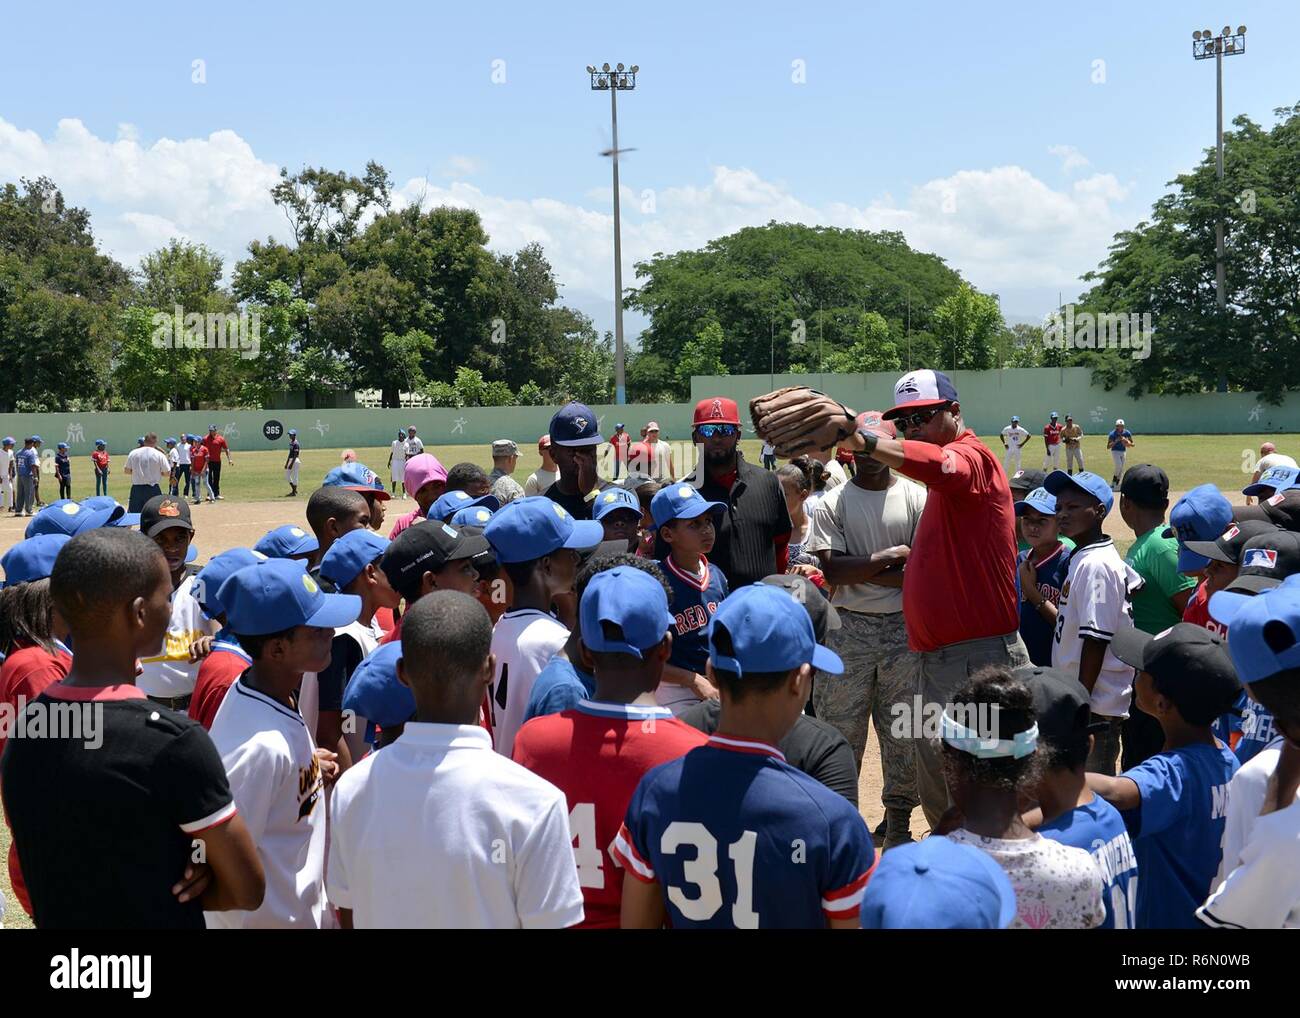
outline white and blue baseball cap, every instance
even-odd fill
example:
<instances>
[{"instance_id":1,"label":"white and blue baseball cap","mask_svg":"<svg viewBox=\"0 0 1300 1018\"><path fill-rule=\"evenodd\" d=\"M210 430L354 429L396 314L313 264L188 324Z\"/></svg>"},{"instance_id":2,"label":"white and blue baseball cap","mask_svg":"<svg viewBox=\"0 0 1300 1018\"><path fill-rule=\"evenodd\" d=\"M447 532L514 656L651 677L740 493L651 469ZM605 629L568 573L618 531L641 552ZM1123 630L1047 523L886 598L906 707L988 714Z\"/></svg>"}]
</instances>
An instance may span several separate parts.
<instances>
[{"instance_id":1,"label":"white and blue baseball cap","mask_svg":"<svg viewBox=\"0 0 1300 1018\"><path fill-rule=\"evenodd\" d=\"M265 554L246 548L233 548L214 556L196 575L191 591L207 618L215 618L225 611L218 597L219 588L234 572L267 560Z\"/></svg>"},{"instance_id":2,"label":"white and blue baseball cap","mask_svg":"<svg viewBox=\"0 0 1300 1018\"><path fill-rule=\"evenodd\" d=\"M900 415L939 406L946 403L958 401L958 393L948 376L942 372L926 369L907 373L898 380L894 388L894 406L883 413L882 418L888 420Z\"/></svg>"},{"instance_id":3,"label":"white and blue baseball cap","mask_svg":"<svg viewBox=\"0 0 1300 1018\"><path fill-rule=\"evenodd\" d=\"M225 607L228 628L238 635L264 635L304 625L321 628L338 628L357 620L362 606L361 598L355 595L324 593L300 561L272 558L235 571L223 582L217 593L219 603Z\"/></svg>"},{"instance_id":4,"label":"white and blue baseball cap","mask_svg":"<svg viewBox=\"0 0 1300 1018\"><path fill-rule=\"evenodd\" d=\"M593 653L625 653L641 659L644 652L660 644L674 623L674 617L668 609L667 597L661 582L649 573L635 567L619 566L593 575L584 591L579 608L582 641ZM619 635L606 633L606 623L618 627Z\"/></svg>"},{"instance_id":5,"label":"white and blue baseball cap","mask_svg":"<svg viewBox=\"0 0 1300 1018\"><path fill-rule=\"evenodd\" d=\"M1215 485L1207 483L1192 489L1177 501L1170 512L1170 525L1162 532L1164 537L1176 536L1179 544L1178 567L1180 572L1189 573L1207 568L1210 559L1191 550L1186 546L1191 542L1212 541L1219 537L1233 520L1233 507Z\"/></svg>"},{"instance_id":6,"label":"white and blue baseball cap","mask_svg":"<svg viewBox=\"0 0 1300 1018\"><path fill-rule=\"evenodd\" d=\"M1017 517L1023 516L1028 508L1046 515L1056 515L1056 498L1044 487L1038 487L1032 491L1022 500L1014 502L1014 510Z\"/></svg>"},{"instance_id":7,"label":"white and blue baseball cap","mask_svg":"<svg viewBox=\"0 0 1300 1018\"><path fill-rule=\"evenodd\" d=\"M651 514L656 527L677 519L693 519L705 513L722 513L728 508L725 503L706 500L693 485L678 483L671 483L655 494L651 501Z\"/></svg>"},{"instance_id":8,"label":"white and blue baseball cap","mask_svg":"<svg viewBox=\"0 0 1300 1018\"><path fill-rule=\"evenodd\" d=\"M375 472L359 462L349 462L333 469L325 475L322 486L338 486L365 493L369 493L381 501L387 501L392 497L385 487L383 482Z\"/></svg>"},{"instance_id":9,"label":"white and blue baseball cap","mask_svg":"<svg viewBox=\"0 0 1300 1018\"><path fill-rule=\"evenodd\" d=\"M319 544L314 535L295 525L284 525L270 531L256 542L253 549L270 558L287 559L299 555L309 554L318 550Z\"/></svg>"},{"instance_id":10,"label":"white and blue baseball cap","mask_svg":"<svg viewBox=\"0 0 1300 1018\"><path fill-rule=\"evenodd\" d=\"M617 510L630 510L640 516L642 511L639 499L632 491L621 487L612 487L598 493L592 507L593 520L600 521L608 514Z\"/></svg>"},{"instance_id":11,"label":"white and blue baseball cap","mask_svg":"<svg viewBox=\"0 0 1300 1018\"><path fill-rule=\"evenodd\" d=\"M30 538L43 534L64 534L70 537L87 530L99 528L108 525L115 518L113 509L101 506L88 507L83 503L67 499L62 499L51 503L37 513L28 524L25 531L25 537Z\"/></svg>"},{"instance_id":12,"label":"white and blue baseball cap","mask_svg":"<svg viewBox=\"0 0 1300 1018\"><path fill-rule=\"evenodd\" d=\"M390 541L369 529L355 529L341 536L334 541L321 559L319 573L322 578L330 581L336 588L341 590L353 581L368 565L377 561L388 548Z\"/></svg>"},{"instance_id":13,"label":"white and blue baseball cap","mask_svg":"<svg viewBox=\"0 0 1300 1018\"><path fill-rule=\"evenodd\" d=\"M425 516L429 519L449 522L449 517L461 509L477 506L482 506L495 513L501 507L499 499L490 494L476 498L461 490L447 491L433 503Z\"/></svg>"},{"instance_id":14,"label":"white and blue baseball cap","mask_svg":"<svg viewBox=\"0 0 1300 1018\"><path fill-rule=\"evenodd\" d=\"M0 559L0 568L4 574L4 586L42 579L50 576L59 551L72 539L69 535L61 533L48 533L25 539L8 550Z\"/></svg>"},{"instance_id":15,"label":"white and blue baseball cap","mask_svg":"<svg viewBox=\"0 0 1300 1018\"><path fill-rule=\"evenodd\" d=\"M125 507L110 496L94 496L80 500L83 508L97 511L107 509L110 513L109 519L104 525L122 527L138 526L140 519L140 513L128 513Z\"/></svg>"},{"instance_id":16,"label":"white and blue baseball cap","mask_svg":"<svg viewBox=\"0 0 1300 1018\"><path fill-rule=\"evenodd\" d=\"M6 436L2 439L0 439L0 445L8 446L17 444L15 438L11 436Z\"/></svg>"},{"instance_id":17,"label":"white and blue baseball cap","mask_svg":"<svg viewBox=\"0 0 1300 1018\"><path fill-rule=\"evenodd\" d=\"M1266 470L1257 481L1248 485L1242 489L1242 494L1249 496L1257 496L1263 494L1271 494L1297 487L1300 476L1300 468L1283 466L1278 466Z\"/></svg>"},{"instance_id":18,"label":"white and blue baseball cap","mask_svg":"<svg viewBox=\"0 0 1300 1018\"><path fill-rule=\"evenodd\" d=\"M721 602L708 627L709 658L715 668L736 674L786 672L810 663L814 668L832 674L841 674L845 668L839 656L827 648L817 644L811 619L807 611L791 611L791 595L784 589L765 584L754 584L741 588ZM730 636L731 653L721 653L715 643L719 628Z\"/></svg>"},{"instance_id":19,"label":"white and blue baseball cap","mask_svg":"<svg viewBox=\"0 0 1300 1018\"><path fill-rule=\"evenodd\" d=\"M1109 483L1096 474L1089 471L1079 471L1071 476L1067 471L1055 470L1048 474L1044 482L1044 487L1052 496L1057 496L1067 487L1075 487L1098 499L1107 514L1113 506L1113 495Z\"/></svg>"},{"instance_id":20,"label":"white and blue baseball cap","mask_svg":"<svg viewBox=\"0 0 1300 1018\"><path fill-rule=\"evenodd\" d=\"M1254 596L1217 593L1211 597L1213 617L1228 625L1227 649L1240 680L1247 684L1267 678L1279 672L1300 667L1300 573L1288 578L1279 586Z\"/></svg>"},{"instance_id":21,"label":"white and blue baseball cap","mask_svg":"<svg viewBox=\"0 0 1300 1018\"><path fill-rule=\"evenodd\" d=\"M1010 419L1011 423L1019 423L1020 419L1019 415L1012 415Z\"/></svg>"},{"instance_id":22,"label":"white and blue baseball cap","mask_svg":"<svg viewBox=\"0 0 1300 1018\"><path fill-rule=\"evenodd\" d=\"M600 524L589 520L577 520L562 506L543 496L527 496L508 503L495 513L484 529L484 536L492 546L498 560L503 563L523 562L538 559L563 548L586 551L596 547L604 540L604 529Z\"/></svg>"},{"instance_id":23,"label":"white and blue baseball cap","mask_svg":"<svg viewBox=\"0 0 1300 1018\"><path fill-rule=\"evenodd\" d=\"M919 842L898 846L882 856L866 888L861 906L861 924L864 929L1006 929L1014 919L1017 911L1015 890L1001 866L988 854L975 846L958 843L944 836L931 836Z\"/></svg>"},{"instance_id":24,"label":"white and blue baseball cap","mask_svg":"<svg viewBox=\"0 0 1300 1018\"><path fill-rule=\"evenodd\" d=\"M585 404L573 401L560 408L551 419L548 432L553 445L576 447L599 445L605 441L599 432L597 415Z\"/></svg>"},{"instance_id":25,"label":"white and blue baseball cap","mask_svg":"<svg viewBox=\"0 0 1300 1018\"><path fill-rule=\"evenodd\" d=\"M471 505L456 511L447 523L454 527L471 527L484 528L494 515L494 511L484 506Z\"/></svg>"}]
</instances>

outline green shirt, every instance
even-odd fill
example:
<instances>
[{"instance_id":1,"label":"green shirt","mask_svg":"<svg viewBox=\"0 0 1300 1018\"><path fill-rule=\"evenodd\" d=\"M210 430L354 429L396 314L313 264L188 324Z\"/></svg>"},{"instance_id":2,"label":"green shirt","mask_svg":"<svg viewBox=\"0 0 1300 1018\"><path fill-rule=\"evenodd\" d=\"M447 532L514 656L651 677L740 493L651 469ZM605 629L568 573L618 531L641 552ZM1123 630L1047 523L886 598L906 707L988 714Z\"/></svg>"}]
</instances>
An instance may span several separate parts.
<instances>
[{"instance_id":1,"label":"green shirt","mask_svg":"<svg viewBox=\"0 0 1300 1018\"><path fill-rule=\"evenodd\" d=\"M1181 616L1170 599L1180 592L1196 586L1197 580L1178 571L1178 538L1161 536L1166 526L1163 522L1137 538L1129 550L1126 561L1144 580L1144 586L1132 596L1133 619L1136 629L1153 634L1157 634L1181 621Z\"/></svg>"}]
</instances>

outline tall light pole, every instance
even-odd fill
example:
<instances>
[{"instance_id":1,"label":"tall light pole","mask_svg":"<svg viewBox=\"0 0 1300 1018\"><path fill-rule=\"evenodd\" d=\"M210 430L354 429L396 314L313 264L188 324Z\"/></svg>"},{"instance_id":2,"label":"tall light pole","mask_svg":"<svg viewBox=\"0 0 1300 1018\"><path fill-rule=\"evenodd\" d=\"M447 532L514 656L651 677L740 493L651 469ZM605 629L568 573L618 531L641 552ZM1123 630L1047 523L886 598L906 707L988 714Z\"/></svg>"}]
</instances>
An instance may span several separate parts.
<instances>
[{"instance_id":1,"label":"tall light pole","mask_svg":"<svg viewBox=\"0 0 1300 1018\"><path fill-rule=\"evenodd\" d=\"M1223 136L1223 82L1222 61L1224 57L1245 53L1245 25L1238 27L1236 33L1232 32L1230 26L1224 26L1220 35L1214 36L1209 29L1193 32L1193 58L1199 60L1215 59L1216 67L1216 178L1221 183L1224 177ZM1221 215L1216 223L1216 296L1220 317L1220 329L1226 327L1226 287L1224 257L1224 229ZM1218 389L1226 392L1226 377L1221 372Z\"/></svg>"},{"instance_id":2,"label":"tall light pole","mask_svg":"<svg viewBox=\"0 0 1300 1018\"><path fill-rule=\"evenodd\" d=\"M636 85L636 77L639 67L633 64L628 71L621 62L612 70L607 62L599 70L593 65L587 65L592 91L608 90L611 98L612 145L610 149L601 154L612 157L614 234L615 341L616 404L622 405L626 403L621 264L621 238L619 176L619 157L616 95L619 90L633 90Z\"/></svg>"}]
</instances>

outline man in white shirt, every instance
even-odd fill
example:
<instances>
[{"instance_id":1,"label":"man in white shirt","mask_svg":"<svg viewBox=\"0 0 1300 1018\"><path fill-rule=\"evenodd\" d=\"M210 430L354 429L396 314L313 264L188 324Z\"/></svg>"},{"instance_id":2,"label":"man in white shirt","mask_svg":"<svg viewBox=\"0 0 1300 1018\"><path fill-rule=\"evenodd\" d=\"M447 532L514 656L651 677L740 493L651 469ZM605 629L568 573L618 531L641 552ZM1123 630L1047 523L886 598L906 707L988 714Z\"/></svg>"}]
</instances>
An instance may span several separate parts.
<instances>
[{"instance_id":1,"label":"man in white shirt","mask_svg":"<svg viewBox=\"0 0 1300 1018\"><path fill-rule=\"evenodd\" d=\"M418 437L416 427L412 425L407 427L407 437L405 445L405 453L408 460L424 452L424 446L422 440Z\"/></svg>"},{"instance_id":2,"label":"man in white shirt","mask_svg":"<svg viewBox=\"0 0 1300 1018\"><path fill-rule=\"evenodd\" d=\"M549 433L540 437L538 441L538 451L541 458L541 466L528 477L524 487L524 496L534 496L543 494L558 479L558 468L550 453L551 440Z\"/></svg>"},{"instance_id":3,"label":"man in white shirt","mask_svg":"<svg viewBox=\"0 0 1300 1018\"><path fill-rule=\"evenodd\" d=\"M671 446L659 440L660 430L658 423L651 420L647 425L645 442L646 458L644 469L653 479L661 483L675 479L674 467Z\"/></svg>"},{"instance_id":4,"label":"man in white shirt","mask_svg":"<svg viewBox=\"0 0 1300 1018\"><path fill-rule=\"evenodd\" d=\"M144 436L144 444L129 452L124 471L131 479L128 507L128 513L139 513L149 499L162 493L160 486L163 478L170 476L172 464L167 454L157 447L158 435L151 432Z\"/></svg>"},{"instance_id":5,"label":"man in white shirt","mask_svg":"<svg viewBox=\"0 0 1300 1018\"><path fill-rule=\"evenodd\" d=\"M564 792L493 750L489 735L477 722L480 706L493 677L492 626L484 608L474 598L456 591L435 591L419 599L403 619L399 676L415 697L416 715L395 742L365 758L342 776L334 794L327 888L344 928L566 928L581 922L584 913Z\"/></svg>"},{"instance_id":6,"label":"man in white shirt","mask_svg":"<svg viewBox=\"0 0 1300 1018\"><path fill-rule=\"evenodd\" d=\"M391 443L389 460L391 484L391 493L396 496L400 485L402 497L407 497L404 485L404 473L407 456L406 452L407 432L403 429L398 429L396 439Z\"/></svg>"},{"instance_id":7,"label":"man in white shirt","mask_svg":"<svg viewBox=\"0 0 1300 1018\"><path fill-rule=\"evenodd\" d=\"M1273 442L1264 442L1260 448L1260 457L1256 465L1250 484L1256 484L1264 473L1276 467L1297 468L1297 462L1294 458L1277 452ZM1255 501L1252 497L1246 496L1247 506Z\"/></svg>"},{"instance_id":8,"label":"man in white shirt","mask_svg":"<svg viewBox=\"0 0 1300 1018\"><path fill-rule=\"evenodd\" d=\"M14 461L15 439L11 437L5 437L0 445L0 510L11 510L15 507L14 488L14 478L15 474Z\"/></svg>"},{"instance_id":9,"label":"man in white shirt","mask_svg":"<svg viewBox=\"0 0 1300 1018\"><path fill-rule=\"evenodd\" d=\"M1019 416L1013 415L1010 419L1010 424L1002 429L1001 438L1005 451L1003 464L1009 478L1016 472L1021 469L1021 462L1022 450L1031 437L1029 432L1021 426Z\"/></svg>"}]
</instances>

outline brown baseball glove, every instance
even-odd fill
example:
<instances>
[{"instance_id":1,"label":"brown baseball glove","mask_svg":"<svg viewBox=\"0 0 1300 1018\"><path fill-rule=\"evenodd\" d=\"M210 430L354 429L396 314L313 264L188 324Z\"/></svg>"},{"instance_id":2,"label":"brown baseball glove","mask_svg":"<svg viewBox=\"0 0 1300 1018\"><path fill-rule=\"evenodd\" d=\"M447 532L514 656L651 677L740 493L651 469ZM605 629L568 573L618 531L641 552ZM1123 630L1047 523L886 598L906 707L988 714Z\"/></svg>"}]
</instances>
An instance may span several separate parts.
<instances>
[{"instance_id":1,"label":"brown baseball glove","mask_svg":"<svg viewBox=\"0 0 1300 1018\"><path fill-rule=\"evenodd\" d=\"M855 432L856 428L855 412L825 394L803 385L783 388L750 400L750 413L757 433L775 447L778 455L788 457L832 448Z\"/></svg>"}]
</instances>

